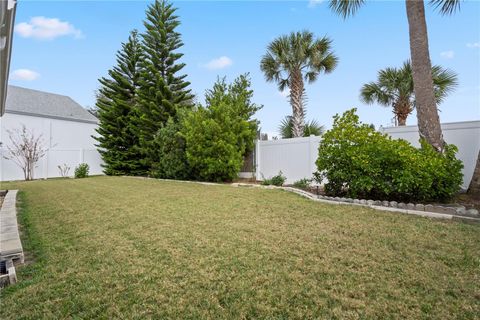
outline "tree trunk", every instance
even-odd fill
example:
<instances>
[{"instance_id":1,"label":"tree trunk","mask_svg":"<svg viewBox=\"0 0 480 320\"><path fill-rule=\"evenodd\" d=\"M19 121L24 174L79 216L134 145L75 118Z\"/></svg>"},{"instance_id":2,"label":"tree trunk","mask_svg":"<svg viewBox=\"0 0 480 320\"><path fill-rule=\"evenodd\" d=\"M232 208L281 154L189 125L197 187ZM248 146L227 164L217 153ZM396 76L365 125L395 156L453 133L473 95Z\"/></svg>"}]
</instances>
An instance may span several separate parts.
<instances>
[{"instance_id":1,"label":"tree trunk","mask_svg":"<svg viewBox=\"0 0 480 320\"><path fill-rule=\"evenodd\" d=\"M469 183L468 194L472 195L480 198L480 150L479 152L476 164L472 178L470 184Z\"/></svg>"},{"instance_id":2,"label":"tree trunk","mask_svg":"<svg viewBox=\"0 0 480 320\"><path fill-rule=\"evenodd\" d=\"M406 126L406 122L408 115L401 114L397 114L398 127L399 126Z\"/></svg>"},{"instance_id":3,"label":"tree trunk","mask_svg":"<svg viewBox=\"0 0 480 320\"><path fill-rule=\"evenodd\" d=\"M420 137L423 138L439 152L443 152L444 142L437 109L431 71L431 63L429 53L428 37L425 17L424 0L406 0L406 8L409 26L410 44L412 72L417 112L417 118Z\"/></svg>"},{"instance_id":4,"label":"tree trunk","mask_svg":"<svg viewBox=\"0 0 480 320\"><path fill-rule=\"evenodd\" d=\"M292 125L293 137L302 137L304 129L304 120L303 99L304 85L301 72L299 69L291 73L290 90L290 100L292 108Z\"/></svg>"},{"instance_id":5,"label":"tree trunk","mask_svg":"<svg viewBox=\"0 0 480 320\"><path fill-rule=\"evenodd\" d=\"M410 103L409 99L403 98L399 98L393 106L393 113L395 114L396 118L396 125L400 126L404 126L406 125L406 121L409 115L412 111L413 109Z\"/></svg>"}]
</instances>

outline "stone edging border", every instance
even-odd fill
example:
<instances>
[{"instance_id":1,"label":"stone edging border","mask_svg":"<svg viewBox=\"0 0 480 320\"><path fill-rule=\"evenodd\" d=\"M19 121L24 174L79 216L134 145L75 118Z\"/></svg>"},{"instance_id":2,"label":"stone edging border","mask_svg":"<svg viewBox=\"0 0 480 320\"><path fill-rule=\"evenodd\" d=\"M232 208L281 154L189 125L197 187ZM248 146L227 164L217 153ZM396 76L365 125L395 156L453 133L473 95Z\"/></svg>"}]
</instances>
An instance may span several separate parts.
<instances>
[{"instance_id":1,"label":"stone edging border","mask_svg":"<svg viewBox=\"0 0 480 320\"><path fill-rule=\"evenodd\" d=\"M371 200L331 197L320 195L316 195L303 190L291 187L266 186L242 183L235 183L231 186L244 187L259 187L267 189L279 189L294 193L314 201L339 205L350 205L368 207L377 210L395 212L420 216L434 218L452 220L459 220L467 222L480 223L480 216L477 210L473 209L467 210L463 207L458 208L428 205L398 203L394 201L378 201ZM462 208L467 213L474 216L458 215L457 210Z\"/></svg>"},{"instance_id":2,"label":"stone edging border","mask_svg":"<svg viewBox=\"0 0 480 320\"><path fill-rule=\"evenodd\" d=\"M243 183L222 184L218 183L195 181L187 181L168 179L159 179L146 177L124 176L123 177L142 179L148 179L171 182L195 183L204 185L221 186L246 187L252 187L268 189L277 189L295 193L311 200L324 203L339 205L349 205L367 207L377 210L402 213L425 217L452 220L456 220L473 223L480 223L480 216L477 210L473 209L467 210L463 207L450 207L427 205L407 203L409 204L385 201L331 197L320 195L316 195L306 191L292 187L266 186L257 184ZM456 210L464 211L464 214L468 214L471 216L462 215Z\"/></svg>"}]
</instances>

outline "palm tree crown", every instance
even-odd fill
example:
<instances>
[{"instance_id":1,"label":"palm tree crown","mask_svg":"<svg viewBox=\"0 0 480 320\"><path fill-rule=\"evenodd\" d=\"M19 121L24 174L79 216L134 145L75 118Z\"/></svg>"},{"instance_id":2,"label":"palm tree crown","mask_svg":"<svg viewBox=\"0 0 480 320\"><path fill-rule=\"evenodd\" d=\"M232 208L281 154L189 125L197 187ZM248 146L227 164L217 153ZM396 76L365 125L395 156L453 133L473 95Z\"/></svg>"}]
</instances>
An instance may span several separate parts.
<instances>
[{"instance_id":1,"label":"palm tree crown","mask_svg":"<svg viewBox=\"0 0 480 320\"><path fill-rule=\"evenodd\" d=\"M406 61L401 68L386 68L378 72L378 78L376 82L371 82L366 84L362 87L360 97L363 102L370 104L376 102L385 106L392 106L396 121L400 125L405 125L407 117L413 110L415 106L414 87L410 61ZM432 73L435 95L437 104L441 103L444 99L458 84L456 73L438 66L432 66Z\"/></svg>"},{"instance_id":2,"label":"palm tree crown","mask_svg":"<svg viewBox=\"0 0 480 320\"><path fill-rule=\"evenodd\" d=\"M325 130L323 125L320 125L318 121L313 118L310 122L306 122L304 128L302 137L307 137L312 135L319 136L323 134ZM293 125L291 116L286 116L281 122L278 128L280 135L283 139L293 138Z\"/></svg>"},{"instance_id":3,"label":"palm tree crown","mask_svg":"<svg viewBox=\"0 0 480 320\"><path fill-rule=\"evenodd\" d=\"M298 137L303 135L304 119L304 80L310 83L314 82L321 73L329 73L333 71L338 63L338 59L331 50L331 41L328 37L316 38L313 33L306 31L301 31L282 36L274 40L267 48L267 52L263 57L261 61L261 68L267 81L277 83L280 90L283 91L288 88L290 91L290 102L292 106L293 113L292 117L294 136Z\"/></svg>"},{"instance_id":4,"label":"palm tree crown","mask_svg":"<svg viewBox=\"0 0 480 320\"><path fill-rule=\"evenodd\" d=\"M345 18L355 15L358 10L366 3L366 0L330 0L329 7L337 14ZM460 9L460 0L430 0L429 3L436 9L441 13L445 15L454 13Z\"/></svg>"}]
</instances>

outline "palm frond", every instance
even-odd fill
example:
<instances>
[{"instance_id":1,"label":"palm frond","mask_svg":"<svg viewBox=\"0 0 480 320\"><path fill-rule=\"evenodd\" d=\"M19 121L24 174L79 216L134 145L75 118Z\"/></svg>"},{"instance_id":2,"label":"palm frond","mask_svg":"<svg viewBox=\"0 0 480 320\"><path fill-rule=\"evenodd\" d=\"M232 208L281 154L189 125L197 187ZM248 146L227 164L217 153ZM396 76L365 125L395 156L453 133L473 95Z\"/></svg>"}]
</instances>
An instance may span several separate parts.
<instances>
[{"instance_id":1,"label":"palm frond","mask_svg":"<svg viewBox=\"0 0 480 320\"><path fill-rule=\"evenodd\" d=\"M460 0L430 0L430 5L431 5L436 9L440 11L443 15L449 15L454 13L458 10L460 10Z\"/></svg>"},{"instance_id":2,"label":"palm frond","mask_svg":"<svg viewBox=\"0 0 480 320\"><path fill-rule=\"evenodd\" d=\"M353 16L365 2L365 0L331 0L329 6L335 13L341 16L345 19L350 16Z\"/></svg>"},{"instance_id":3,"label":"palm frond","mask_svg":"<svg viewBox=\"0 0 480 320\"><path fill-rule=\"evenodd\" d=\"M281 122L278 128L280 135L282 139L286 139L293 138L293 127L292 116L286 116ZM322 125L320 125L318 121L313 118L310 122L306 122L305 125L303 135L305 137L312 135L319 136L323 134L326 128Z\"/></svg>"},{"instance_id":4,"label":"palm frond","mask_svg":"<svg viewBox=\"0 0 480 320\"><path fill-rule=\"evenodd\" d=\"M395 97L391 93L387 91L378 84L373 82L369 82L371 83L366 84L361 88L360 99L363 102L367 104L372 104L376 102L382 105L387 106L391 105Z\"/></svg>"},{"instance_id":5,"label":"palm frond","mask_svg":"<svg viewBox=\"0 0 480 320\"><path fill-rule=\"evenodd\" d=\"M325 129L325 127L324 126L319 124L317 120L313 119L311 121L306 123L305 125L304 132L304 137L311 136L311 135L318 136L322 135L324 133Z\"/></svg>"},{"instance_id":6,"label":"palm frond","mask_svg":"<svg viewBox=\"0 0 480 320\"><path fill-rule=\"evenodd\" d=\"M458 78L456 73L448 69L445 69L437 65L432 67L432 77L434 85L435 95L438 104L444 101L445 97L452 92L453 92L458 85Z\"/></svg>"},{"instance_id":7,"label":"palm frond","mask_svg":"<svg viewBox=\"0 0 480 320\"><path fill-rule=\"evenodd\" d=\"M263 72L265 76L265 79L269 82L275 81L277 82L281 80L281 67L277 60L275 58L270 52L267 52L262 58L260 67Z\"/></svg>"}]
</instances>

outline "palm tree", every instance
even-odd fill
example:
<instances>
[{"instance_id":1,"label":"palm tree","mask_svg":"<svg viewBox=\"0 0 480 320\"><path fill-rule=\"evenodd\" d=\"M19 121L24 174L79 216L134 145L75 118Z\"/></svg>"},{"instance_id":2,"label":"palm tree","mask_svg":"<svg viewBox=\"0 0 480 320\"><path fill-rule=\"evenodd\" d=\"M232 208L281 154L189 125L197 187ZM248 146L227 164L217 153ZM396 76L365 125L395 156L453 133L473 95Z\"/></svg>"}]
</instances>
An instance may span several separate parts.
<instances>
[{"instance_id":1,"label":"palm tree","mask_svg":"<svg viewBox=\"0 0 480 320\"><path fill-rule=\"evenodd\" d=\"M420 136L426 140L430 144L439 152L443 152L444 144L436 103L435 92L433 83L431 70L432 70L429 52L427 27L426 24L424 2L423 0L405 0L409 27L410 46L412 65L412 72L416 102L418 127ZM330 8L335 12L345 18L355 14L358 10L367 1L363 0L330 0ZM443 14L453 14L460 6L460 0L429 0L430 3Z\"/></svg>"},{"instance_id":2,"label":"palm tree","mask_svg":"<svg viewBox=\"0 0 480 320\"><path fill-rule=\"evenodd\" d=\"M271 42L267 49L267 53L263 57L261 61L261 70L264 72L266 80L270 82L277 82L281 92L288 88L290 92L290 103L292 107L292 114L293 136L298 137L303 136L305 115L303 102L305 97L304 79L309 83L314 82L320 73L329 73L333 71L337 65L338 59L331 50L331 39L324 37L319 39L314 37L313 33L307 31L293 32L288 35L283 35Z\"/></svg>"},{"instance_id":3,"label":"palm tree","mask_svg":"<svg viewBox=\"0 0 480 320\"><path fill-rule=\"evenodd\" d=\"M410 61L406 61L401 68L387 68L379 71L377 81L366 84L362 87L360 97L362 101L368 104L378 103L385 106L391 106L397 122L399 126L405 126L408 115L414 110L415 103L414 86ZM453 72L438 66L433 66L432 72L435 95L437 104L441 103L446 96L457 86L457 75Z\"/></svg>"},{"instance_id":4,"label":"palm tree","mask_svg":"<svg viewBox=\"0 0 480 320\"><path fill-rule=\"evenodd\" d=\"M294 137L293 132L293 120L292 116L286 116L281 122L279 126L279 132L282 139L288 139ZM324 126L321 125L314 119L309 122L306 122L304 127L302 136L307 137L311 135L319 136L323 134L324 130Z\"/></svg>"},{"instance_id":5,"label":"palm tree","mask_svg":"<svg viewBox=\"0 0 480 320\"><path fill-rule=\"evenodd\" d=\"M468 190L468 193L480 199L480 150L477 157L476 165L474 169L474 171L471 182L470 182Z\"/></svg>"}]
</instances>

